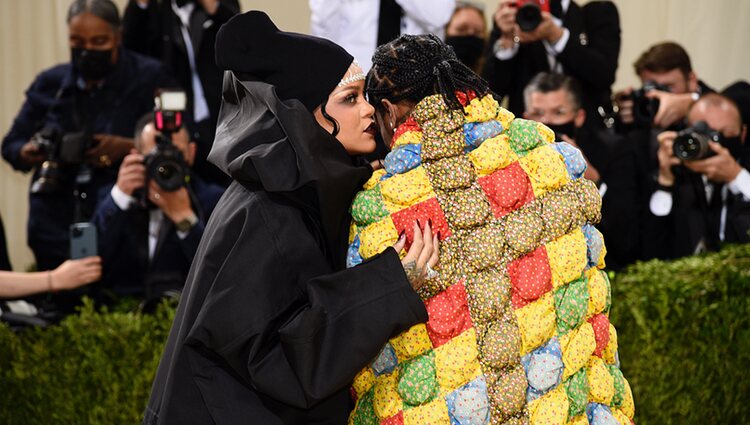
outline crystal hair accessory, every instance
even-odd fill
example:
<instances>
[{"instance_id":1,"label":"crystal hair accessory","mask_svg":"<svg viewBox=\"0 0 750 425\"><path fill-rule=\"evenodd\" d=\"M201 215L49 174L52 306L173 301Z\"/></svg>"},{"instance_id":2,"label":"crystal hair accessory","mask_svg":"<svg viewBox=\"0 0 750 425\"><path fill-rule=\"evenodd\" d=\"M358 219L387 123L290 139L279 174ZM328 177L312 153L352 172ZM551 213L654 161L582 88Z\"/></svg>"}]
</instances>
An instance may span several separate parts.
<instances>
[{"instance_id":1,"label":"crystal hair accessory","mask_svg":"<svg viewBox=\"0 0 750 425\"><path fill-rule=\"evenodd\" d=\"M355 58L344 76L337 86L342 87L357 81L364 81L366 78L366 76L362 70L357 60Z\"/></svg>"}]
</instances>

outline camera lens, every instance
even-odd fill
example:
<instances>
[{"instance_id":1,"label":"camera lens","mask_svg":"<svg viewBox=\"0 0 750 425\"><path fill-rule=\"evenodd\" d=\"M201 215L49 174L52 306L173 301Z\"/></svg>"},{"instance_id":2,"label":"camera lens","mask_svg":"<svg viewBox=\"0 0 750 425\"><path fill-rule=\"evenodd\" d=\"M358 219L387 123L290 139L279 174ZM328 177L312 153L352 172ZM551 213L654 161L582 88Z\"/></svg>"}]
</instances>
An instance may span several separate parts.
<instances>
[{"instance_id":1,"label":"camera lens","mask_svg":"<svg viewBox=\"0 0 750 425\"><path fill-rule=\"evenodd\" d=\"M673 152L676 157L682 160L695 160L705 158L709 152L709 137L703 134L691 131L689 132L678 136L673 143Z\"/></svg>"},{"instance_id":2,"label":"camera lens","mask_svg":"<svg viewBox=\"0 0 750 425\"><path fill-rule=\"evenodd\" d=\"M155 181L163 190L170 191L174 191L180 188L184 183L185 176L182 167L178 162L170 160L163 160L156 165L155 172L153 177Z\"/></svg>"},{"instance_id":3,"label":"camera lens","mask_svg":"<svg viewBox=\"0 0 750 425\"><path fill-rule=\"evenodd\" d=\"M542 20L540 7L536 4L532 2L523 5L517 10L516 21L522 31L527 32L532 31L538 27Z\"/></svg>"}]
</instances>

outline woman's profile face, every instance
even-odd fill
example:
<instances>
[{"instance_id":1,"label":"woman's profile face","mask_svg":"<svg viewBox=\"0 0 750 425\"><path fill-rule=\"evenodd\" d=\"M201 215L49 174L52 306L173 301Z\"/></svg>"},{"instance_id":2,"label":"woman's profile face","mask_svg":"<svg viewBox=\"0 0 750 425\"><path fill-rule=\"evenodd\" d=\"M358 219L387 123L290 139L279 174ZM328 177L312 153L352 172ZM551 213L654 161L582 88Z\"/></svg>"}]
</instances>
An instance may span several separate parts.
<instances>
[{"instance_id":1,"label":"woman's profile face","mask_svg":"<svg viewBox=\"0 0 750 425\"><path fill-rule=\"evenodd\" d=\"M350 155L357 155L370 153L374 151L376 146L375 139L377 128L374 122L374 109L367 101L364 96L364 81L357 81L335 88L328 98L325 108L326 113L338 123L339 131L335 137L344 147ZM323 114L320 106L313 113L319 125L331 134L334 130L334 126Z\"/></svg>"}]
</instances>

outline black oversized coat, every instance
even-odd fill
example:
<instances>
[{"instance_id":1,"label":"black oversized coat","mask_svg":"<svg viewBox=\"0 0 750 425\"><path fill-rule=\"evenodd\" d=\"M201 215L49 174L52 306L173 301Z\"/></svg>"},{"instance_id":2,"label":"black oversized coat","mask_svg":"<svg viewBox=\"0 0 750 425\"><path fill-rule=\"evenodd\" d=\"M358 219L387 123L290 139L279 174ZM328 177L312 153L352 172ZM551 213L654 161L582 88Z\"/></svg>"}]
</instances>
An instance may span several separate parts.
<instances>
[{"instance_id":1,"label":"black oversized coat","mask_svg":"<svg viewBox=\"0 0 750 425\"><path fill-rule=\"evenodd\" d=\"M349 217L347 207L370 170L354 166L341 145L315 123L310 113L296 100L280 102L273 87L263 83L242 81L227 73L216 141L210 159L234 179L212 214L196 254L154 383L144 420L144 424L344 424L350 407L347 388L358 370L374 358L388 338L427 318L426 310L406 278L396 252L392 249L353 269L343 269Z\"/></svg>"}]
</instances>

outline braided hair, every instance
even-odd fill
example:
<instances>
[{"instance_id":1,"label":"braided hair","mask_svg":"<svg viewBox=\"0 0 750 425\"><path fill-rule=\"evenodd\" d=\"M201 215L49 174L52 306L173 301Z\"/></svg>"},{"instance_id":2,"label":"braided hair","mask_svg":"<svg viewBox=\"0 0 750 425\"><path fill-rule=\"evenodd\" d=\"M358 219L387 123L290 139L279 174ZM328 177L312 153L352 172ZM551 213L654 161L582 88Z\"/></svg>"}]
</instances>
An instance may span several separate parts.
<instances>
[{"instance_id":1,"label":"braided hair","mask_svg":"<svg viewBox=\"0 0 750 425\"><path fill-rule=\"evenodd\" d=\"M381 100L387 99L393 103L404 100L416 103L429 95L440 94L450 109L463 109L455 93L473 91L479 98L490 92L487 82L460 61L452 48L444 43L437 36L430 35L404 35L391 42L378 47L373 56L373 65L367 77L365 85L370 103L379 109L383 108Z\"/></svg>"}]
</instances>

